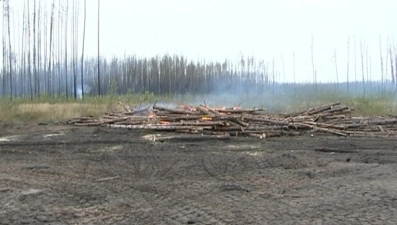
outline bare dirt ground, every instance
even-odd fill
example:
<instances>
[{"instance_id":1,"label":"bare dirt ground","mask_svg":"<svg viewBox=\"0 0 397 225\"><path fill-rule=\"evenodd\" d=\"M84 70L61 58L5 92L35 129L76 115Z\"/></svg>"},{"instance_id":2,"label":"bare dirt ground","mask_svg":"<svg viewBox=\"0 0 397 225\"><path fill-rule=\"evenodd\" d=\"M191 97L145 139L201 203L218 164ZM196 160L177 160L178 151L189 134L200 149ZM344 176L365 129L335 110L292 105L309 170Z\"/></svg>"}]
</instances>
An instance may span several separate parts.
<instances>
[{"instance_id":1,"label":"bare dirt ground","mask_svg":"<svg viewBox=\"0 0 397 225\"><path fill-rule=\"evenodd\" d=\"M0 224L339 224L397 224L397 138L343 138L331 136L318 136L286 137L270 139L239 138L226 141L164 142L153 142L142 139L143 132L93 127L49 126L20 126L0 124Z\"/></svg>"}]
</instances>

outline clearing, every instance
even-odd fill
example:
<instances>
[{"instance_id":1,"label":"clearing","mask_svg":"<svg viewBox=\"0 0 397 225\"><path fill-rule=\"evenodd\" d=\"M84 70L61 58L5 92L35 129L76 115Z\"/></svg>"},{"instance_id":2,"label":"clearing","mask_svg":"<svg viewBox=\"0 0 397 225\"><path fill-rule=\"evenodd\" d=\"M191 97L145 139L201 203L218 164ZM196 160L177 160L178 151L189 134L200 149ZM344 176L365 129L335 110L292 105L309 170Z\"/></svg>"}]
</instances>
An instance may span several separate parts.
<instances>
[{"instance_id":1,"label":"clearing","mask_svg":"<svg viewBox=\"0 0 397 225\"><path fill-rule=\"evenodd\" d=\"M274 139L234 138L230 140L153 142L142 138L147 133L122 129L112 129L104 127L94 127L19 125L0 124L0 224L339 224L397 224L397 138L343 137L324 135L272 138Z\"/></svg>"}]
</instances>

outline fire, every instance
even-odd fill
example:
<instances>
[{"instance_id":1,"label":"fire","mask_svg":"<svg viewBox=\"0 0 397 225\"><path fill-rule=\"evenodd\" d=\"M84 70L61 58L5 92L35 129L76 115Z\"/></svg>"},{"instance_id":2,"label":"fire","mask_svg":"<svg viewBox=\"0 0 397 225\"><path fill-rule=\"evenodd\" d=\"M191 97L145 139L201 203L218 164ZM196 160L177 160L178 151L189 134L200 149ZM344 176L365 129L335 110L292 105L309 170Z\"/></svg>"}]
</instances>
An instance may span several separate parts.
<instances>
[{"instance_id":1,"label":"fire","mask_svg":"<svg viewBox=\"0 0 397 225\"><path fill-rule=\"evenodd\" d=\"M148 118L151 119L156 117L156 114L152 111L148 114Z\"/></svg>"},{"instance_id":2,"label":"fire","mask_svg":"<svg viewBox=\"0 0 397 225\"><path fill-rule=\"evenodd\" d=\"M204 121L211 121L214 119L211 117L202 117L201 120Z\"/></svg>"}]
</instances>

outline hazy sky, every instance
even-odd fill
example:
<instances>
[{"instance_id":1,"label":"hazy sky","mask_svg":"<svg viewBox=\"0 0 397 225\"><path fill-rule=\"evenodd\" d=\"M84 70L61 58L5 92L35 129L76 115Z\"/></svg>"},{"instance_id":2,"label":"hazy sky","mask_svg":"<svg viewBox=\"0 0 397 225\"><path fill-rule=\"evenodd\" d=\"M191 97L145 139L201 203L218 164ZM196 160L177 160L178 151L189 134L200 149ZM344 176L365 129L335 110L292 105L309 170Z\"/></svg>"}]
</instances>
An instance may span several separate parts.
<instances>
[{"instance_id":1,"label":"hazy sky","mask_svg":"<svg viewBox=\"0 0 397 225\"><path fill-rule=\"evenodd\" d=\"M333 53L336 48L340 80L346 79L347 63L347 42L350 37L350 75L354 77L354 37L356 37L357 59L357 73L362 73L359 59L360 41L365 43L371 58L372 78L380 80L379 41L381 37L384 57L385 59L387 42L394 45L397 34L397 1L388 0L268 0L108 0L101 0L101 53L107 56L130 54L148 57L164 53L184 55L190 59L222 60L226 59L237 60L241 54L245 56L255 56L258 60L263 59L270 64L275 59L276 70L282 72L282 58L284 58L285 70L287 80L292 81L292 53L296 54L296 73L299 81L312 81L311 48L311 36L314 41L314 61L319 80L324 81L336 80ZM97 0L87 0L88 13L87 18L87 53L96 54L96 44Z\"/></svg>"}]
</instances>

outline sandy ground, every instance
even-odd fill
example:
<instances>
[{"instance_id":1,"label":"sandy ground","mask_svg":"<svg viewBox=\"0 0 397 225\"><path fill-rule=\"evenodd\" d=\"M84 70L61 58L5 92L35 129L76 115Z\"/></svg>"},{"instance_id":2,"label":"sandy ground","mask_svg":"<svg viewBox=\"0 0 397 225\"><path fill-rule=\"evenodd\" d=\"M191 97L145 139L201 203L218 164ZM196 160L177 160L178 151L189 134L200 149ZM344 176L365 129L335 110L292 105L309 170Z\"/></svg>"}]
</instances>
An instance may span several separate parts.
<instances>
[{"instance_id":1,"label":"sandy ground","mask_svg":"<svg viewBox=\"0 0 397 225\"><path fill-rule=\"evenodd\" d=\"M331 136L318 136L286 137L262 140L253 138L238 138L226 141L152 142L142 138L146 133L128 130L91 127L20 125L0 124L0 224L339 224L397 224L397 138L343 138Z\"/></svg>"}]
</instances>

